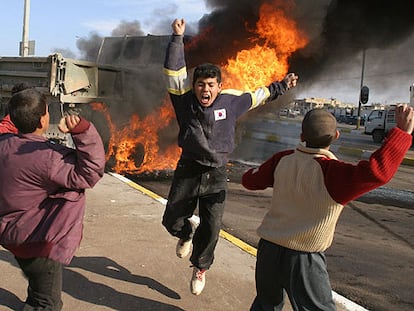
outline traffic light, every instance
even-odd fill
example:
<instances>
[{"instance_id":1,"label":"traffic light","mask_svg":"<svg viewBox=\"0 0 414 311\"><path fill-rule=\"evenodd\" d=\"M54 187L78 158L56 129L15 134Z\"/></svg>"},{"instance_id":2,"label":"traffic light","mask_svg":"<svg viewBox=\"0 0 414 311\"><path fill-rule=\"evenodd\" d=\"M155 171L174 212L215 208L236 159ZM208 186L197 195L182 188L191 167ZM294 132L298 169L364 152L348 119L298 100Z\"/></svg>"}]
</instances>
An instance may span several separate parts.
<instances>
[{"instance_id":1,"label":"traffic light","mask_svg":"<svg viewBox=\"0 0 414 311\"><path fill-rule=\"evenodd\" d=\"M360 94L360 101L362 104L366 104L368 102L369 94L369 88L367 86L363 86L361 89Z\"/></svg>"}]
</instances>

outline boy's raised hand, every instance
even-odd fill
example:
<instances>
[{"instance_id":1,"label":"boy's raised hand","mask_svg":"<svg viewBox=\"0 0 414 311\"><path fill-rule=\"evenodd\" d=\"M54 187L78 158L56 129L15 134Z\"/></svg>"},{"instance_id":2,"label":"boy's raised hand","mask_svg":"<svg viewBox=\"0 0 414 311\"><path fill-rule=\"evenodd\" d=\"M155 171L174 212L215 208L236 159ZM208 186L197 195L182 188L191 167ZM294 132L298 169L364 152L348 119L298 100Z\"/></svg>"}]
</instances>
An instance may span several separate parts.
<instances>
[{"instance_id":1,"label":"boy's raised hand","mask_svg":"<svg viewBox=\"0 0 414 311\"><path fill-rule=\"evenodd\" d=\"M176 35L183 35L185 31L185 20L183 19L175 19L172 24L171 26L172 26L173 33Z\"/></svg>"},{"instance_id":2,"label":"boy's raised hand","mask_svg":"<svg viewBox=\"0 0 414 311\"><path fill-rule=\"evenodd\" d=\"M289 89L296 86L298 78L298 76L294 73L288 73L284 78L283 80L286 84L288 88Z\"/></svg>"},{"instance_id":3,"label":"boy's raised hand","mask_svg":"<svg viewBox=\"0 0 414 311\"><path fill-rule=\"evenodd\" d=\"M405 131L410 134L413 132L414 128L414 108L409 106L405 104L401 104L396 106L395 115L397 125L401 130Z\"/></svg>"},{"instance_id":4,"label":"boy's raised hand","mask_svg":"<svg viewBox=\"0 0 414 311\"><path fill-rule=\"evenodd\" d=\"M76 115L70 115L63 117L60 121L60 122L58 126L59 130L64 133L68 133L69 132L78 125L80 121L80 117Z\"/></svg>"}]
</instances>

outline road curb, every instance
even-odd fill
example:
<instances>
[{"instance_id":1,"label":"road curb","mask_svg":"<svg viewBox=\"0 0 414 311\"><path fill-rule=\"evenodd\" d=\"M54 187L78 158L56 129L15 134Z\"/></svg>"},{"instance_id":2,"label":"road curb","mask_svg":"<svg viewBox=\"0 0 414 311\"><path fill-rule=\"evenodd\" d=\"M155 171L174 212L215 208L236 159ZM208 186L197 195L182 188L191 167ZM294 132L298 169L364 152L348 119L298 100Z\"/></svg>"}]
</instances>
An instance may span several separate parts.
<instances>
[{"instance_id":1,"label":"road curb","mask_svg":"<svg viewBox=\"0 0 414 311\"><path fill-rule=\"evenodd\" d=\"M119 174L110 172L108 174L116 178L125 183L131 187L135 189L157 201L165 205L167 201L166 199L138 184ZM243 251L255 257L256 257L257 253L257 249L223 230L220 230L220 237L225 239ZM341 305L348 311L368 311L368 310L332 290L333 299L337 303ZM199 222L199 217L193 214L192 218L197 222Z\"/></svg>"},{"instance_id":2,"label":"road curb","mask_svg":"<svg viewBox=\"0 0 414 311\"><path fill-rule=\"evenodd\" d=\"M412 166L414 166L414 158L406 157L405 157L402 162L402 164Z\"/></svg>"}]
</instances>

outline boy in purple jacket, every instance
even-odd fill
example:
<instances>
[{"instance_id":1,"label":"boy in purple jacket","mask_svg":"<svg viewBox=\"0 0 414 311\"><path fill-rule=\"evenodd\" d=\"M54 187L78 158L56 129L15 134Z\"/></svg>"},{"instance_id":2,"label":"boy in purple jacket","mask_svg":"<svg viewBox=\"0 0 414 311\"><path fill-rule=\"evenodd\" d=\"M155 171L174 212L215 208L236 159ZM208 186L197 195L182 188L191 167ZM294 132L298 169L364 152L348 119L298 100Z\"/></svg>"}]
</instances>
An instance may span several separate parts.
<instances>
[{"instance_id":1,"label":"boy in purple jacket","mask_svg":"<svg viewBox=\"0 0 414 311\"><path fill-rule=\"evenodd\" d=\"M9 103L9 115L18 130L18 134L4 134L0 136L0 176L4 176L0 180L0 245L12 252L28 280L28 296L23 310L61 310L62 270L63 264L69 264L81 241L85 206L85 189L93 187L104 174L105 156L102 140L93 125L81 117L73 115L63 118L59 129L63 132L71 134L77 149L72 149L52 142L43 137L49 126L49 114L46 96L31 88L19 92L12 96Z\"/></svg>"},{"instance_id":2,"label":"boy in purple jacket","mask_svg":"<svg viewBox=\"0 0 414 311\"><path fill-rule=\"evenodd\" d=\"M396 110L396 118L397 126L391 130L381 148L375 151L368 160L362 160L356 164L339 161L329 149L332 142L339 137L335 118L327 110L315 109L308 112L303 119L301 139L305 144L299 144L296 149L278 152L258 167L247 171L243 176L242 183L247 189L256 190L273 187L272 204L257 231L260 238L257 255L256 272L256 285L257 295L251 307L250 311L282 310L284 303L284 290L288 294L293 310L336 310L326 266L325 251L331 244L333 240L336 224L345 205L363 194L383 185L393 177L411 144L414 125L414 109L401 104Z\"/></svg>"}]
</instances>

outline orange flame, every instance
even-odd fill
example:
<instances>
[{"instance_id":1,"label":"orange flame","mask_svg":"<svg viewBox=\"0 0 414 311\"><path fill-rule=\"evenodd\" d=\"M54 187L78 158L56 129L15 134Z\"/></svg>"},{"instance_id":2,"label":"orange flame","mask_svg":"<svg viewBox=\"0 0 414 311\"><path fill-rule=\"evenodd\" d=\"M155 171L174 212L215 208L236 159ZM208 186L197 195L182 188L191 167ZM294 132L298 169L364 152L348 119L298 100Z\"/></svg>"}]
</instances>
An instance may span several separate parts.
<instances>
[{"instance_id":1,"label":"orange flame","mask_svg":"<svg viewBox=\"0 0 414 311\"><path fill-rule=\"evenodd\" d=\"M174 112L170 103L166 100L163 105L153 113L142 120L137 114L133 114L128 125L119 131L114 124L106 107L101 103L93 103L92 108L103 112L108 123L111 134L106 157L107 161L114 157L116 162L112 169L115 173L140 173L161 170L174 169L177 161L180 155L180 147L173 145L169 146L165 151L160 151L158 132L167 126L174 117Z\"/></svg>"},{"instance_id":2,"label":"orange flame","mask_svg":"<svg viewBox=\"0 0 414 311\"><path fill-rule=\"evenodd\" d=\"M224 80L227 88L253 90L261 86L270 84L273 80L281 80L288 71L288 58L297 50L304 47L308 42L306 36L298 30L295 22L287 16L286 12L290 10L293 2L287 1L275 0L272 4L266 3L261 6L255 32L257 36L251 42L256 44L251 49L239 51L235 59L229 59L226 64L222 67ZM157 170L174 169L181 152L178 146L172 145L162 152L159 147L159 131L166 127L174 117L174 112L169 101L165 100L164 104L153 113L142 120L138 115L133 115L128 126L120 130L116 128L106 107L101 103L93 103L92 108L104 112L111 134L107 155L107 161L113 158L116 162L112 170L118 173L136 173L151 172Z\"/></svg>"},{"instance_id":3,"label":"orange flame","mask_svg":"<svg viewBox=\"0 0 414 311\"><path fill-rule=\"evenodd\" d=\"M229 59L223 67L223 74L226 86L237 89L254 90L260 86L267 85L276 80L282 79L288 71L288 58L297 50L304 47L309 41L304 34L298 30L295 21L289 18L286 13L293 4L285 1L276 0L272 4L265 3L261 6L259 14L259 20L256 25L255 33L264 41L263 45L256 44L252 49L239 51L235 59Z\"/></svg>"}]
</instances>

